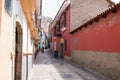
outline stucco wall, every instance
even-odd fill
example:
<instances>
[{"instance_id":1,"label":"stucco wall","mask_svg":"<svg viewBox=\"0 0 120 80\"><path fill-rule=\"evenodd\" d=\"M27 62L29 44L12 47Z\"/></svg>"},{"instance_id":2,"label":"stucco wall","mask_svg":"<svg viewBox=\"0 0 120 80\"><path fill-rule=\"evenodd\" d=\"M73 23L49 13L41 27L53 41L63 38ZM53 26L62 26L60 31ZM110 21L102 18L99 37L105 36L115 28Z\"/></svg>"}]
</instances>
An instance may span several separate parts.
<instances>
[{"instance_id":1,"label":"stucco wall","mask_svg":"<svg viewBox=\"0 0 120 80\"><path fill-rule=\"evenodd\" d=\"M0 1L3 1L2 4L2 10L1 25L1 29L0 44L0 64L1 62L0 69L0 79L3 80L10 80L10 52L11 44L10 46L11 42L11 28L12 30L11 26L13 26L12 16L11 18L5 10L4 7L4 1L3 0Z\"/></svg>"},{"instance_id":2,"label":"stucco wall","mask_svg":"<svg viewBox=\"0 0 120 80\"><path fill-rule=\"evenodd\" d=\"M120 80L120 73L119 75L120 71L120 54L118 53L114 53L102 52L88 51L73 50L71 56L72 54L72 62L79 64L82 66L89 68L102 74L111 78L113 79L111 80Z\"/></svg>"},{"instance_id":3,"label":"stucco wall","mask_svg":"<svg viewBox=\"0 0 120 80\"><path fill-rule=\"evenodd\" d=\"M1 18L2 14L1 16L2 10L2 0L0 0L0 34L1 32Z\"/></svg>"},{"instance_id":4,"label":"stucco wall","mask_svg":"<svg viewBox=\"0 0 120 80\"><path fill-rule=\"evenodd\" d=\"M27 26L28 28L27 22L25 18L25 16L22 9L20 2L21 1L14 1L13 4L13 16L14 28L13 26L14 30L16 26L16 21L20 23L22 30L23 37L22 50L22 54L28 53L27 52L27 44L28 46L27 42L28 38L27 40L28 36L27 34L28 32L27 28L28 30ZM22 56L22 71L21 75L22 73L22 78L20 79L25 80L26 80L26 70L27 72L26 67L27 63L26 65L27 61L26 63L26 57L24 56ZM14 40L16 40L12 38L13 40L13 42L16 42ZM15 46L13 44L10 45ZM13 33L14 35L16 34L14 33ZM13 35L13 37L14 37L14 36ZM13 51L14 51L14 50L13 49Z\"/></svg>"},{"instance_id":5,"label":"stucco wall","mask_svg":"<svg viewBox=\"0 0 120 80\"><path fill-rule=\"evenodd\" d=\"M64 54L64 56L70 57L72 55L70 54L71 48L71 43L70 45L71 39L71 34L69 34L70 28L70 5L69 5L66 10L66 30L65 31L61 31L62 35L62 36L64 39L65 41L66 39L66 49L63 54ZM62 26L62 21L61 23L61 28Z\"/></svg>"},{"instance_id":6,"label":"stucco wall","mask_svg":"<svg viewBox=\"0 0 120 80\"><path fill-rule=\"evenodd\" d=\"M117 11L117 13L109 13L106 18L103 18L101 17L98 22L94 22L90 25L87 25L87 27L82 29L83 30L79 30L73 34L72 35L72 43L71 41L72 49L72 60L75 62L99 72L104 74L108 76L109 77L113 78L115 80L120 80L120 66L120 34L120 7Z\"/></svg>"},{"instance_id":7,"label":"stucco wall","mask_svg":"<svg viewBox=\"0 0 120 80\"><path fill-rule=\"evenodd\" d=\"M30 77L33 65L33 63L31 63L32 61L33 56L32 55L28 55L28 78ZM29 80L30 79L28 79L28 80Z\"/></svg>"},{"instance_id":8,"label":"stucco wall","mask_svg":"<svg viewBox=\"0 0 120 80\"><path fill-rule=\"evenodd\" d=\"M111 13L107 15L107 18L102 18L102 16L99 20L99 22L93 22L93 24L91 25L87 25L87 28L83 28L82 30L78 30L76 33L72 34L72 49L77 50L85 50L100 51L105 52L103 51L108 52L120 52L120 34L119 36L120 32L120 7L117 12L118 13Z\"/></svg>"},{"instance_id":9,"label":"stucco wall","mask_svg":"<svg viewBox=\"0 0 120 80\"><path fill-rule=\"evenodd\" d=\"M16 22L19 22L21 26L23 34L23 38L22 49L22 51L23 49L22 54L25 53L31 53L33 52L31 39L30 29L28 28L26 27L28 27L27 22L25 18L25 16L22 10L21 5L19 1L20 0L13 0L13 15L10 17L6 11L4 7L4 1L2 0L0 2L3 1L2 4L3 4L2 7L2 17L0 18L1 20L1 25L0 30L1 28L0 44L0 62L1 60L0 64L1 62L0 69L0 80L13 80L14 78L14 72L13 74L14 70L13 72L14 68L13 68L14 63L11 62L13 62L10 55L15 53L15 34ZM23 57L22 60L23 61L22 64L22 80L26 80L26 74L25 76L26 70L26 57ZM27 50L27 45L30 45L29 46L28 48L30 49ZM27 42L28 38L29 40L28 44L27 43ZM29 35L28 37L27 32ZM29 31L29 34L28 32L26 31ZM31 69L30 67L29 71ZM31 63L32 65L32 60Z\"/></svg>"}]
</instances>

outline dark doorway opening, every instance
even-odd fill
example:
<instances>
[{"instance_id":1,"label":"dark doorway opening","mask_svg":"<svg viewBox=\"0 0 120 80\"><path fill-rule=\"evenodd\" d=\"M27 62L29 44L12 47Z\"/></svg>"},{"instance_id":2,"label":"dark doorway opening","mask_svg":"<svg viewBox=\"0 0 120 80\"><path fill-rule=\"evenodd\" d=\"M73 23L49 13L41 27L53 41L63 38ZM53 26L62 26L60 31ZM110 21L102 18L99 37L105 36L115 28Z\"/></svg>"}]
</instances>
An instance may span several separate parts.
<instances>
[{"instance_id":1,"label":"dark doorway opening","mask_svg":"<svg viewBox=\"0 0 120 80\"><path fill-rule=\"evenodd\" d=\"M15 80L22 80L22 41L23 35L21 26L17 21L16 23L16 29L15 42L15 53L16 51L15 58Z\"/></svg>"}]
</instances>

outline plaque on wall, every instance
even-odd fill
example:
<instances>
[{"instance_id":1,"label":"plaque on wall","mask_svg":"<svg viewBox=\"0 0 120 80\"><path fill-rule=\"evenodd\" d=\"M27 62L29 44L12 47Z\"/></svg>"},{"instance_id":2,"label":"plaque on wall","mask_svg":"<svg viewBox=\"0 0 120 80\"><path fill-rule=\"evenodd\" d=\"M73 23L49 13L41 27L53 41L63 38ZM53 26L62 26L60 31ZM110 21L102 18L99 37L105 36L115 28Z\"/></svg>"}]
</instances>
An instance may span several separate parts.
<instances>
[{"instance_id":1,"label":"plaque on wall","mask_svg":"<svg viewBox=\"0 0 120 80\"><path fill-rule=\"evenodd\" d=\"M12 1L14 0L5 0L5 8L7 12L11 17L12 14Z\"/></svg>"}]
</instances>

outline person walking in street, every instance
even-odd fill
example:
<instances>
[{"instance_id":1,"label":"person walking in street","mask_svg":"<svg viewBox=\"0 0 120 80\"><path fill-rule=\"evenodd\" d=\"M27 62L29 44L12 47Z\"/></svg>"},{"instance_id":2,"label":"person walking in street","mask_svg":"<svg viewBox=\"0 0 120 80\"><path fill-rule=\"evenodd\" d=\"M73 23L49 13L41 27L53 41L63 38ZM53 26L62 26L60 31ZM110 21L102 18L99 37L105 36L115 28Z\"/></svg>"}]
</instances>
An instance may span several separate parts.
<instances>
[{"instance_id":1,"label":"person walking in street","mask_svg":"<svg viewBox=\"0 0 120 80\"><path fill-rule=\"evenodd\" d=\"M44 53L45 43L43 41L42 46L42 53Z\"/></svg>"}]
</instances>

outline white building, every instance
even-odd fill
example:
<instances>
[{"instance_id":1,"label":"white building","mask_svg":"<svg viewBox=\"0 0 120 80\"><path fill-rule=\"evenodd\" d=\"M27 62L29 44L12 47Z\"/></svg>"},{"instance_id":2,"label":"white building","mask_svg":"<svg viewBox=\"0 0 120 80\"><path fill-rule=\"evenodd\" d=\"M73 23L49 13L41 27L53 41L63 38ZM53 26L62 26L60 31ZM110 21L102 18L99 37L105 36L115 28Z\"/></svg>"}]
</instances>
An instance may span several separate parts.
<instances>
[{"instance_id":1,"label":"white building","mask_svg":"<svg viewBox=\"0 0 120 80\"><path fill-rule=\"evenodd\" d=\"M0 69L0 80L26 80L29 78L32 67L32 66L34 59L34 54L36 50L37 46L38 37L37 36L37 29L35 26L36 17L35 19L36 4L36 0L0 0L0 64L1 62Z\"/></svg>"}]
</instances>

